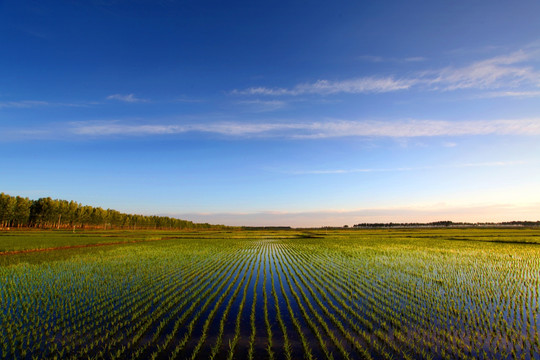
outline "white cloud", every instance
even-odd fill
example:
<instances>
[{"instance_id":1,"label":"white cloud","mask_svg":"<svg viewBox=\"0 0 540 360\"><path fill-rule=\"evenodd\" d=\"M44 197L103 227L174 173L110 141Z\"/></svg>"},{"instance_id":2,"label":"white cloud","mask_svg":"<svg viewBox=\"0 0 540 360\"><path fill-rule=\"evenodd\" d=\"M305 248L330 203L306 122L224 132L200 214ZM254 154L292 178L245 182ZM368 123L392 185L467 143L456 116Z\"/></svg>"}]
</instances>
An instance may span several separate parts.
<instances>
[{"instance_id":1,"label":"white cloud","mask_svg":"<svg viewBox=\"0 0 540 360\"><path fill-rule=\"evenodd\" d=\"M483 98L487 98L508 97L521 98L540 97L540 91L499 91L495 92L491 92L480 95L479 97Z\"/></svg>"},{"instance_id":2,"label":"white cloud","mask_svg":"<svg viewBox=\"0 0 540 360\"><path fill-rule=\"evenodd\" d=\"M22 100L18 101L6 101L0 102L0 108L24 108L47 107L82 107L97 104L89 102L83 103L62 103L45 101L37 100Z\"/></svg>"},{"instance_id":3,"label":"white cloud","mask_svg":"<svg viewBox=\"0 0 540 360\"><path fill-rule=\"evenodd\" d=\"M444 90L453 90L470 88L487 89L492 89L504 87L515 87L525 83L540 86L540 74L534 70L531 66L526 66L522 63L531 59L531 54L521 50L508 55L500 56L476 62L468 66L458 68L448 67L437 71L425 73L425 81L436 88L440 87Z\"/></svg>"},{"instance_id":4,"label":"white cloud","mask_svg":"<svg viewBox=\"0 0 540 360\"><path fill-rule=\"evenodd\" d=\"M314 94L324 95L340 93L349 93L353 94L364 93L382 93L408 89L415 84L416 80L410 79L395 79L392 77L364 77L339 81L319 80L313 83L308 83L300 84L291 89L281 88L254 87L243 90L234 90L232 94L251 95L267 95L274 96Z\"/></svg>"},{"instance_id":5,"label":"white cloud","mask_svg":"<svg viewBox=\"0 0 540 360\"><path fill-rule=\"evenodd\" d=\"M251 100L239 101L238 104L247 106L249 111L256 112L267 112L282 109L287 106L287 102L280 100L263 100L257 99L255 100Z\"/></svg>"},{"instance_id":6,"label":"white cloud","mask_svg":"<svg viewBox=\"0 0 540 360\"><path fill-rule=\"evenodd\" d=\"M539 51L534 47L528 47L523 50L474 62L468 65L460 67L447 66L441 69L419 71L411 76L382 76L378 75L334 81L328 80L319 80L315 82L299 84L291 88L271 88L262 86L249 88L244 90L233 90L233 94L241 95L294 96L309 94L328 95L341 93L360 94L393 92L415 88L430 90L451 91L466 89L494 90L503 88L512 89L521 86L540 87L540 73L531 63L538 57ZM359 58L372 62L398 61L394 59L387 59L376 56L365 55ZM521 91L498 92L498 96L521 96L526 95ZM420 57L411 57L399 61L404 62L421 62L427 59ZM535 97L534 93L528 93Z\"/></svg>"},{"instance_id":7,"label":"white cloud","mask_svg":"<svg viewBox=\"0 0 540 360\"><path fill-rule=\"evenodd\" d=\"M53 132L49 129L39 129L35 128L31 129L20 129L0 128L0 142L8 142L30 140L48 139L54 136Z\"/></svg>"},{"instance_id":8,"label":"white cloud","mask_svg":"<svg viewBox=\"0 0 540 360\"><path fill-rule=\"evenodd\" d=\"M342 169L311 170L293 171L285 172L289 174L300 175L322 175L341 174L364 173L396 172L422 171L425 170L434 170L458 168L473 168L496 167L504 167L509 166L524 165L529 163L522 161L494 161L492 162L470 163L465 163L451 164L436 166L410 167L388 168L364 168Z\"/></svg>"},{"instance_id":9,"label":"white cloud","mask_svg":"<svg viewBox=\"0 0 540 360\"><path fill-rule=\"evenodd\" d=\"M276 130L286 130L290 128L294 128L294 125L264 123L260 124L252 123L221 123L199 124L176 125L172 124L156 125L134 125L122 124L118 122L92 122L88 123L78 122L73 124L71 132L78 135L104 136L113 135L154 135L179 134L189 132L202 132L233 136L248 136L256 134L260 134L269 133Z\"/></svg>"},{"instance_id":10,"label":"white cloud","mask_svg":"<svg viewBox=\"0 0 540 360\"><path fill-rule=\"evenodd\" d=\"M420 137L445 136L490 135L540 135L540 119L524 119L522 120L502 120L480 121L449 121L427 120L411 120L386 122L380 121L346 121L342 120L325 122L316 122L304 125L305 133L295 133L292 137L303 138L321 138L351 136L397 137Z\"/></svg>"},{"instance_id":11,"label":"white cloud","mask_svg":"<svg viewBox=\"0 0 540 360\"><path fill-rule=\"evenodd\" d=\"M385 62L387 61L387 59L381 56L367 55L362 55L358 57L359 60L376 63Z\"/></svg>"},{"instance_id":12,"label":"white cloud","mask_svg":"<svg viewBox=\"0 0 540 360\"><path fill-rule=\"evenodd\" d=\"M468 121L411 120L393 121L358 121L334 120L315 122L267 122L257 123L235 122L218 122L202 124L124 124L120 122L78 122L72 124L71 132L78 135L106 136L111 135L152 135L175 134L190 132L212 133L221 135L245 137L280 137L285 138L308 139L356 136L361 137L385 137L402 138L419 137L452 136L491 135L525 135L536 136L540 135L540 117L531 119L503 120Z\"/></svg>"},{"instance_id":13,"label":"white cloud","mask_svg":"<svg viewBox=\"0 0 540 360\"><path fill-rule=\"evenodd\" d=\"M49 106L50 102L44 101L22 100L24 101L14 101L0 102L0 108L27 108L45 106Z\"/></svg>"},{"instance_id":14,"label":"white cloud","mask_svg":"<svg viewBox=\"0 0 540 360\"><path fill-rule=\"evenodd\" d=\"M206 101L202 99L200 99L194 98L182 96L183 97L179 97L173 100L173 102L186 103L201 103Z\"/></svg>"},{"instance_id":15,"label":"white cloud","mask_svg":"<svg viewBox=\"0 0 540 360\"><path fill-rule=\"evenodd\" d=\"M71 130L74 134L81 135L103 136L112 135L152 135L169 134L185 132L187 131L182 126L168 125L130 125L113 122L104 123L100 122L92 122L88 123L80 122L75 122Z\"/></svg>"},{"instance_id":16,"label":"white cloud","mask_svg":"<svg viewBox=\"0 0 540 360\"><path fill-rule=\"evenodd\" d=\"M338 93L380 93L408 89L414 84L415 80L396 80L391 77L382 78L370 77L362 78L340 81L336 81L320 80L312 84L299 85L296 89L301 93L331 94Z\"/></svg>"},{"instance_id":17,"label":"white cloud","mask_svg":"<svg viewBox=\"0 0 540 360\"><path fill-rule=\"evenodd\" d=\"M414 57L409 57L404 59L405 62L420 62L428 60L424 57L418 56Z\"/></svg>"},{"instance_id":18,"label":"white cloud","mask_svg":"<svg viewBox=\"0 0 540 360\"><path fill-rule=\"evenodd\" d=\"M148 102L148 100L143 99L135 97L135 95L133 94L113 94L108 96L107 95L107 100L116 100L124 102L132 103L143 102Z\"/></svg>"},{"instance_id":19,"label":"white cloud","mask_svg":"<svg viewBox=\"0 0 540 360\"><path fill-rule=\"evenodd\" d=\"M386 57L370 55L363 55L358 57L358 59L369 62L376 63L398 63L415 62L419 62L424 61L427 59L425 57L417 56L404 58L400 59L401 58Z\"/></svg>"},{"instance_id":20,"label":"white cloud","mask_svg":"<svg viewBox=\"0 0 540 360\"><path fill-rule=\"evenodd\" d=\"M289 95L299 95L295 91L283 88L277 88L257 87L252 87L245 90L233 90L231 94L250 95L270 95L274 96Z\"/></svg>"}]
</instances>

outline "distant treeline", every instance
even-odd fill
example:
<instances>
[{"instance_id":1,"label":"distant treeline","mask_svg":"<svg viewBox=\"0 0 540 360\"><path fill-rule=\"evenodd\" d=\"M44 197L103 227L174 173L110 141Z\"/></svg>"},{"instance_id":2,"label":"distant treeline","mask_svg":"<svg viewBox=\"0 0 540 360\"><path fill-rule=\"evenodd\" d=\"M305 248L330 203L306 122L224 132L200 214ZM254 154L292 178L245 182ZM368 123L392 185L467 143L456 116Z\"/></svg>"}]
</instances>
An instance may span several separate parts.
<instances>
[{"instance_id":1,"label":"distant treeline","mask_svg":"<svg viewBox=\"0 0 540 360\"><path fill-rule=\"evenodd\" d=\"M54 228L58 229L67 228L122 229L198 229L221 228L226 227L221 225L200 224L185 220L162 216L150 216L127 214L114 210L80 204L74 201L61 200L48 197L35 200L18 196L11 196L0 192L0 228L26 227L39 228Z\"/></svg>"},{"instance_id":2,"label":"distant treeline","mask_svg":"<svg viewBox=\"0 0 540 360\"><path fill-rule=\"evenodd\" d=\"M525 227L540 226L540 221L521 221L499 222L479 222L475 223L463 222L441 221L435 221L437 222L421 223L392 223L394 222L386 223L361 223L353 225L354 228L372 228L395 227L468 227L511 226L521 226Z\"/></svg>"},{"instance_id":3,"label":"distant treeline","mask_svg":"<svg viewBox=\"0 0 540 360\"><path fill-rule=\"evenodd\" d=\"M243 226L242 229L247 230L290 230L293 228L289 226Z\"/></svg>"}]
</instances>

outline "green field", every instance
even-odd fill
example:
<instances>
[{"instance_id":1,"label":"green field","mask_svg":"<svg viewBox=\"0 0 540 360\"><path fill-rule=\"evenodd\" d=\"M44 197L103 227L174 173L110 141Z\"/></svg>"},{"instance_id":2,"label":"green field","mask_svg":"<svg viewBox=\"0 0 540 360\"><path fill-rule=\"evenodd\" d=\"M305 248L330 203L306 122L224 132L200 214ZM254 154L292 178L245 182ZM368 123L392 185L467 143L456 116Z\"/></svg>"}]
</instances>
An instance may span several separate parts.
<instances>
[{"instance_id":1,"label":"green field","mask_svg":"<svg viewBox=\"0 0 540 360\"><path fill-rule=\"evenodd\" d=\"M94 359L273 359L540 359L540 230L528 229L365 229L336 231L212 231L186 232L119 231L90 232L48 231L0 231L0 357L8 359ZM102 246L69 247L95 244Z\"/></svg>"}]
</instances>

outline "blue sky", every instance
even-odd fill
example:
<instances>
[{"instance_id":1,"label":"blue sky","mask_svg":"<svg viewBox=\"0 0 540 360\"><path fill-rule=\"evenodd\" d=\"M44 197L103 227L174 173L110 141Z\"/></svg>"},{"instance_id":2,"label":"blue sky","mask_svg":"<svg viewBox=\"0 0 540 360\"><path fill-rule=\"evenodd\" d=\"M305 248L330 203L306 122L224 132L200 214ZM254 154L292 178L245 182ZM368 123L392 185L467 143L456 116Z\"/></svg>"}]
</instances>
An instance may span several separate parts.
<instances>
[{"instance_id":1,"label":"blue sky","mask_svg":"<svg viewBox=\"0 0 540 360\"><path fill-rule=\"evenodd\" d=\"M283 1L264 2L180 1L22 1L0 0L0 192L37 198L49 196L127 212L170 215L195 221L239 225L327 226L384 221L491 221L540 219L540 45L540 2L446 1L327 2Z\"/></svg>"}]
</instances>

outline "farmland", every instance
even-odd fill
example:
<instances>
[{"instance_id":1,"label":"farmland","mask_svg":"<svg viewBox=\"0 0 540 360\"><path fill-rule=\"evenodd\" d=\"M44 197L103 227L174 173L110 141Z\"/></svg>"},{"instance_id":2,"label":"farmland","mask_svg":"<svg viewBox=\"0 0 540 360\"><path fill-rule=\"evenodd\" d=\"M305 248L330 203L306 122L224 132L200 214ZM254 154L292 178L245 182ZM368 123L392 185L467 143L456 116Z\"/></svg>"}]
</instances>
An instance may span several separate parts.
<instances>
[{"instance_id":1,"label":"farmland","mask_svg":"<svg viewBox=\"0 0 540 360\"><path fill-rule=\"evenodd\" d=\"M262 359L540 359L540 231L529 229L363 229L363 230L167 232L137 231L70 232L66 231L16 231L0 233L0 357L8 359L60 358L65 359Z\"/></svg>"}]
</instances>

